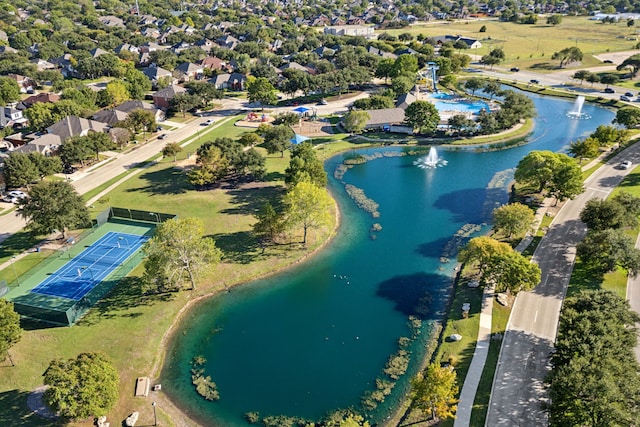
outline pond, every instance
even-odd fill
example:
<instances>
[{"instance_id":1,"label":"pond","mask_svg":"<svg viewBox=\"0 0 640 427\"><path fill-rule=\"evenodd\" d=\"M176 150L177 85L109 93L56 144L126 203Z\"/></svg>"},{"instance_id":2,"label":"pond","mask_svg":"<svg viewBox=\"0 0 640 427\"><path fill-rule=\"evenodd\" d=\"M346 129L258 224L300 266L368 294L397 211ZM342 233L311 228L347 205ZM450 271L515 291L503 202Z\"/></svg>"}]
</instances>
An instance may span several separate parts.
<instances>
[{"instance_id":1,"label":"pond","mask_svg":"<svg viewBox=\"0 0 640 427\"><path fill-rule=\"evenodd\" d=\"M162 374L163 390L186 412L206 425L245 426L244 414L257 411L261 417L283 415L315 420L338 408L354 407L376 422L388 417L401 399L432 337L434 323L441 320L451 288L455 254L450 249L462 240L451 239L457 233L478 233L487 227L492 209L507 201L507 187L518 161L531 150L565 150L569 143L592 132L598 125L611 123L614 113L585 104L590 120L570 120L564 116L572 107L571 101L532 96L539 114L528 145L501 151L486 152L438 147L438 153L448 164L428 170L414 165L419 156L400 156L408 147L372 148L345 153L326 161L330 188L341 209L342 221L336 238L319 255L283 273L238 287L228 294L205 301L186 316L173 343ZM217 383L221 400L212 403L197 395L191 381L191 362L195 356L204 356L203 373ZM379 204L379 219L358 208L345 192L345 184L354 185ZM383 372L389 359L406 353L410 355L407 373L396 382ZM340 180L332 176L337 165L358 153L376 158L350 168ZM382 404L375 399L391 391ZM371 231L376 222L382 230ZM376 381L382 390L376 394Z\"/></svg>"}]
</instances>

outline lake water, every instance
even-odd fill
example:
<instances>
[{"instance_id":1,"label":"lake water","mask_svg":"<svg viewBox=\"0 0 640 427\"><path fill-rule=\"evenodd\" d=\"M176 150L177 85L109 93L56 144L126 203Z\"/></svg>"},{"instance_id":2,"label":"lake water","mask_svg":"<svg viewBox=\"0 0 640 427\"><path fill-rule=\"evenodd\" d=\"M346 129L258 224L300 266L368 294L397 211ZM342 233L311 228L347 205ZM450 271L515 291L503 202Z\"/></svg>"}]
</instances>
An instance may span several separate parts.
<instances>
[{"instance_id":1,"label":"lake water","mask_svg":"<svg viewBox=\"0 0 640 427\"><path fill-rule=\"evenodd\" d=\"M374 390L376 378L384 378L382 371L390 355L398 351L399 337L416 337L409 349L412 353L409 369L383 404L366 414L375 422L387 417L407 389L408 378L416 373L418 359L423 353L434 321L440 320L450 291L453 262L442 262L441 257L452 236L466 224L486 224L494 207L507 201L507 185L519 160L530 151L543 149L562 151L574 140L585 137L600 124L610 124L614 113L585 104L590 120L571 120L564 117L574 102L533 96L538 112L535 130L528 145L495 152L457 151L439 147L439 155L449 162L445 167L427 170L414 165L417 156L385 157L352 167L343 177L343 181L358 187L379 204L380 217L375 219L359 208L346 196L343 183L332 177L335 166L354 153L339 155L325 163L331 177L329 185L340 206L342 223L337 236L327 249L310 260L284 273L236 288L229 294L203 302L185 318L174 342L162 375L163 390L184 410L207 425L226 426L248 426L242 415L255 410L262 416L285 415L317 420L333 409L351 407L360 409L362 393ZM203 370L217 383L221 399L210 403L197 395L191 382L190 361L199 354L207 359ZM398 152L408 148L390 147L361 150L357 153ZM417 332L408 326L410 316L422 319L422 328ZM370 227L377 222L383 227L372 240Z\"/></svg>"}]
</instances>

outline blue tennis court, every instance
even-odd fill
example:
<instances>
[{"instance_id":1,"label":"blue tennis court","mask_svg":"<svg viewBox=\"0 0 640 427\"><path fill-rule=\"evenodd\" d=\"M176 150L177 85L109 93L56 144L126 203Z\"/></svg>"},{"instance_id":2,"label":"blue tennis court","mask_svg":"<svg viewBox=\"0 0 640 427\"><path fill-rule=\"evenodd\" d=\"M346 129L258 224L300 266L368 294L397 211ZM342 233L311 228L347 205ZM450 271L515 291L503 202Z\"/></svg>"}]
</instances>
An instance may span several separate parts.
<instances>
[{"instance_id":1,"label":"blue tennis court","mask_svg":"<svg viewBox=\"0 0 640 427\"><path fill-rule=\"evenodd\" d=\"M149 237L124 233L108 232L102 237L44 280L30 291L34 293L60 297L79 301L99 283L108 277L111 272L136 252Z\"/></svg>"}]
</instances>

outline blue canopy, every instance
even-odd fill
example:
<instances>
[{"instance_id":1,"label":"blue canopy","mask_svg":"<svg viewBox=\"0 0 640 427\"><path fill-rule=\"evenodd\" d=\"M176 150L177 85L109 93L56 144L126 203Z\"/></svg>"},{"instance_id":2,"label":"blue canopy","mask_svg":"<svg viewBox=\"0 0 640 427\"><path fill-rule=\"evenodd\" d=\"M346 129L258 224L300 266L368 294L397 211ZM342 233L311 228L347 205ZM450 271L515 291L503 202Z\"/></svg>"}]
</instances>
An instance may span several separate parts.
<instances>
[{"instance_id":1,"label":"blue canopy","mask_svg":"<svg viewBox=\"0 0 640 427\"><path fill-rule=\"evenodd\" d=\"M291 111L301 114L306 112L311 110L310 109L310 108L305 107L302 106L298 107Z\"/></svg>"},{"instance_id":2,"label":"blue canopy","mask_svg":"<svg viewBox=\"0 0 640 427\"><path fill-rule=\"evenodd\" d=\"M307 137L297 134L295 134L294 138L293 138L290 140L292 144L297 145L311 138Z\"/></svg>"}]
</instances>

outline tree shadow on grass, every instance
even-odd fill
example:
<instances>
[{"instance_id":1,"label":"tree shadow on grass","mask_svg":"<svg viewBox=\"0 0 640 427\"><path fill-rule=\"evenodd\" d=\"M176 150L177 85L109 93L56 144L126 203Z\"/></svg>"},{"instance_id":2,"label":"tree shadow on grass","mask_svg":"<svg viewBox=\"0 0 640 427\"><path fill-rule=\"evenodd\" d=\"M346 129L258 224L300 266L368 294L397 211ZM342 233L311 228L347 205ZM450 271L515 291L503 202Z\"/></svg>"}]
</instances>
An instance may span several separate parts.
<instances>
[{"instance_id":1,"label":"tree shadow on grass","mask_svg":"<svg viewBox=\"0 0 640 427\"><path fill-rule=\"evenodd\" d=\"M175 167L171 167L163 169L155 169L154 165L141 175L139 179L146 181L148 185L129 189L128 192L134 193L139 191L152 194L184 194L193 187L187 181L185 172Z\"/></svg>"},{"instance_id":2,"label":"tree shadow on grass","mask_svg":"<svg viewBox=\"0 0 640 427\"><path fill-rule=\"evenodd\" d=\"M260 208L268 201L274 204L273 200L278 200L284 192L283 186L269 185L250 188L238 188L232 189L227 192L231 197L231 201L232 207L221 211L221 213L233 215L236 214L251 214L259 212Z\"/></svg>"},{"instance_id":3,"label":"tree shadow on grass","mask_svg":"<svg viewBox=\"0 0 640 427\"><path fill-rule=\"evenodd\" d=\"M134 318L142 315L140 311L131 310L135 307L150 305L155 303L168 301L174 298L175 294L171 292L159 293L145 293L143 285L143 279L139 277L125 277L103 298L90 309L76 324L80 326L90 326L95 324L104 319L108 319L118 317L125 317Z\"/></svg>"},{"instance_id":4,"label":"tree shadow on grass","mask_svg":"<svg viewBox=\"0 0 640 427\"><path fill-rule=\"evenodd\" d=\"M224 254L223 257L224 261L239 264L248 264L259 259L269 256L264 254L260 242L252 232L246 231L239 232L226 234L218 234L210 236L215 240L216 246L222 250Z\"/></svg>"},{"instance_id":5,"label":"tree shadow on grass","mask_svg":"<svg viewBox=\"0 0 640 427\"><path fill-rule=\"evenodd\" d=\"M12 390L0 392L0 425L4 426L19 427L51 427L60 425L55 421L47 420L37 415L29 410L27 404L27 399L30 393L29 391Z\"/></svg>"},{"instance_id":6,"label":"tree shadow on grass","mask_svg":"<svg viewBox=\"0 0 640 427\"><path fill-rule=\"evenodd\" d=\"M640 173L638 173L632 172L624 178L623 182L619 184L619 187L630 187L632 188L640 186Z\"/></svg>"},{"instance_id":7,"label":"tree shadow on grass","mask_svg":"<svg viewBox=\"0 0 640 427\"><path fill-rule=\"evenodd\" d=\"M33 247L43 239L24 231L20 231L10 236L0 244L0 259L10 257L18 254L24 252L24 251ZM5 233L1 233L0 236L4 234Z\"/></svg>"},{"instance_id":8,"label":"tree shadow on grass","mask_svg":"<svg viewBox=\"0 0 640 427\"><path fill-rule=\"evenodd\" d=\"M542 62L531 65L529 68L535 70L555 70L559 69L558 64L555 64L547 62Z\"/></svg>"}]
</instances>

